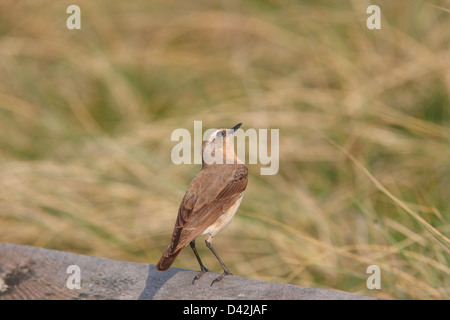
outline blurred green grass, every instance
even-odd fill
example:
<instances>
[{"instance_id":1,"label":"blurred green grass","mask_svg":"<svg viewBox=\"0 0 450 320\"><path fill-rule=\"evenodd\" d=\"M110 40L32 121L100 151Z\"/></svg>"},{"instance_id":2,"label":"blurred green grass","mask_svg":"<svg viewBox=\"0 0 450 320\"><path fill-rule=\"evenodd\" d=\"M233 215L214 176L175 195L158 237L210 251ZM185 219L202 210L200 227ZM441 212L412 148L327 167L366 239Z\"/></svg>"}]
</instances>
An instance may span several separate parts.
<instances>
[{"instance_id":1,"label":"blurred green grass","mask_svg":"<svg viewBox=\"0 0 450 320\"><path fill-rule=\"evenodd\" d=\"M265 280L336 289L391 299L449 299L450 280L449 258L450 140L449 90L450 86L449 13L434 6L449 7L446 1L378 1L382 14L382 30L367 30L366 25L368 1L189 1L134 1L130 2L92 1L8 1L0 1L0 241L45 247L122 260L155 263L169 242L178 207L189 182L199 169L198 165L174 166L170 159L172 131L179 127L193 130L193 120L203 120L203 128L227 127L243 121L243 128L280 128L280 171L274 176L259 176L259 165L249 165L250 180L242 205L231 226L216 238L215 247L234 274ZM66 9L71 3L81 6L82 30L66 29ZM381 268L382 290L366 289L366 268L373 263ZM198 269L194 256L186 250L174 263L178 267ZM205 247L197 246L207 267L218 272L221 267Z\"/></svg>"}]
</instances>

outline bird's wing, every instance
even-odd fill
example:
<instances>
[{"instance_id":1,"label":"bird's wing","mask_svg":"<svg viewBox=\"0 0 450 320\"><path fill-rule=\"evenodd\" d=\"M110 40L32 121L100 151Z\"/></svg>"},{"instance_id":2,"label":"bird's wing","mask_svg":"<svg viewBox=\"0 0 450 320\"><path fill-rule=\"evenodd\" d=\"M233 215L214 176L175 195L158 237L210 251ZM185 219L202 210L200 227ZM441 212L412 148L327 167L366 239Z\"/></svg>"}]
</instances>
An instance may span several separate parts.
<instances>
[{"instance_id":1,"label":"bird's wing","mask_svg":"<svg viewBox=\"0 0 450 320\"><path fill-rule=\"evenodd\" d=\"M212 170L206 169L199 172L190 185L185 195L179 208L178 216L173 233L170 247L170 251L174 252L183 248L194 239L219 218L221 214L227 211L238 199L246 189L248 180L248 170L246 166L241 164L235 165L222 165L224 170L229 171L218 174Z\"/></svg>"}]
</instances>

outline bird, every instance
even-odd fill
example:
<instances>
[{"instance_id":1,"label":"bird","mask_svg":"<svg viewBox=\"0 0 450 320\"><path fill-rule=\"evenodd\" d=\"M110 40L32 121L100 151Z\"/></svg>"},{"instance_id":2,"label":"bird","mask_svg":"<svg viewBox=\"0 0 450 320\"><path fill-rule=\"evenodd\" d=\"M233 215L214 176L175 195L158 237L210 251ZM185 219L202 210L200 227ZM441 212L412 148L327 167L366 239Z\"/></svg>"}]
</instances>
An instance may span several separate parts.
<instances>
[{"instance_id":1,"label":"bird","mask_svg":"<svg viewBox=\"0 0 450 320\"><path fill-rule=\"evenodd\" d=\"M242 161L235 155L233 140L234 133L239 129L242 122L230 129L222 129L214 130L202 143L202 167L191 182L180 204L170 244L165 251L156 266L157 270L164 271L169 269L180 252L189 244L192 249L199 264L201 271L192 279L192 284L210 270L204 266L195 246L195 238L206 234L205 243L222 266L223 272L220 276L212 281L211 285L222 280L227 275L232 275L215 250L212 245L213 238L229 224L239 207L248 184L248 169Z\"/></svg>"}]
</instances>

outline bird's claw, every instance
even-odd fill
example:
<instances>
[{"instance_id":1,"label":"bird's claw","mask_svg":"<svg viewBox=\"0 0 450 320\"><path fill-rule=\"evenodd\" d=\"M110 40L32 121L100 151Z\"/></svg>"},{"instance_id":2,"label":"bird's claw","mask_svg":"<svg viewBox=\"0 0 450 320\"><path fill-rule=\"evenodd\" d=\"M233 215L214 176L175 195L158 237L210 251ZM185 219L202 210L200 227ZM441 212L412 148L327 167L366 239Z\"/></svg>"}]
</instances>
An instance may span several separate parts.
<instances>
[{"instance_id":1,"label":"bird's claw","mask_svg":"<svg viewBox=\"0 0 450 320\"><path fill-rule=\"evenodd\" d=\"M208 272L210 271L206 268L202 268L201 272L194 277L192 281L192 284L194 284L196 280L199 280L203 275L204 274L207 272Z\"/></svg>"},{"instance_id":2,"label":"bird's claw","mask_svg":"<svg viewBox=\"0 0 450 320\"><path fill-rule=\"evenodd\" d=\"M233 275L232 273L228 271L229 272L226 272L222 273L219 277L215 279L211 282L211 287L214 283L219 282L227 275Z\"/></svg>"}]
</instances>

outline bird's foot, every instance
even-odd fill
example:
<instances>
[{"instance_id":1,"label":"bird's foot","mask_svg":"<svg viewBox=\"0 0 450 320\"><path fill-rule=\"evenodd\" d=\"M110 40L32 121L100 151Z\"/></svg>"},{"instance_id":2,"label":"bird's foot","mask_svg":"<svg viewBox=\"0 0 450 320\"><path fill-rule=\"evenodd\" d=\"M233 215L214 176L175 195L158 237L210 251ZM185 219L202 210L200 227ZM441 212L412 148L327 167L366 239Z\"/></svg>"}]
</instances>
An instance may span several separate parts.
<instances>
[{"instance_id":1,"label":"bird's foot","mask_svg":"<svg viewBox=\"0 0 450 320\"><path fill-rule=\"evenodd\" d=\"M204 274L207 272L209 272L209 271L206 267L202 267L201 272L195 276L193 280L192 279L192 284L194 284L196 280L199 280L203 275Z\"/></svg>"},{"instance_id":2,"label":"bird's foot","mask_svg":"<svg viewBox=\"0 0 450 320\"><path fill-rule=\"evenodd\" d=\"M227 275L233 275L230 271L226 270L227 271L223 271L225 272L223 273L217 278L212 281L211 285L211 287L214 283L219 282Z\"/></svg>"}]
</instances>

